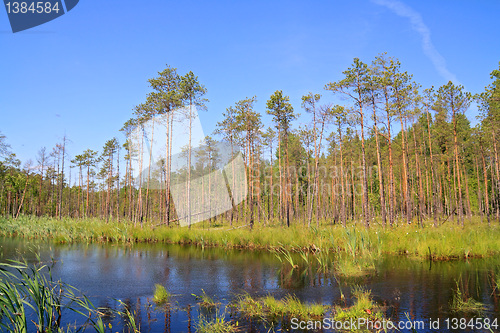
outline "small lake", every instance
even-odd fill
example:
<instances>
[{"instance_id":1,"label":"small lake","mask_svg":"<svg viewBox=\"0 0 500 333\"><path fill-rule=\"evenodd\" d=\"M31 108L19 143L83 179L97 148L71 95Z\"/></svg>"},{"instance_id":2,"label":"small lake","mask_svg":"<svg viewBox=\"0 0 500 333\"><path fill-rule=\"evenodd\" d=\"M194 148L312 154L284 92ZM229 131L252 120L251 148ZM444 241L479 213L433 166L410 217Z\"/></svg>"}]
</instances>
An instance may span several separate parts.
<instances>
[{"instance_id":1,"label":"small lake","mask_svg":"<svg viewBox=\"0 0 500 333\"><path fill-rule=\"evenodd\" d=\"M417 332L478 332L471 329L447 329L445 319L462 318L474 318L470 315L450 312L450 303L459 280L464 291L485 304L486 309L479 317L500 320L499 293L493 291L493 274L500 271L500 258L474 259L466 261L433 262L401 257L385 257L376 262L376 271L361 277L340 279L308 267L292 269L288 263L280 261L274 253L245 251L158 244L137 244L133 245L99 244L56 245L50 242L30 241L8 238L0 238L0 261L23 257L33 263L36 259L34 252L38 252L43 261L55 260L52 270L55 279L59 279L77 288L91 299L99 307L118 308L120 299L134 311L142 332L195 332L199 315L214 316L201 311L193 294L200 295L203 291L220 303L222 311L227 304L245 293L255 296L265 296L270 294L277 298L293 295L304 302L319 302L329 305L350 305L351 285L361 285L372 291L373 299L385 309L386 316L393 321L424 320L425 328ZM162 284L174 296L171 306L164 308L156 308L152 301L155 284ZM243 327L243 331L264 332L269 331L258 323L246 322L243 318L238 321ZM440 330L429 329L428 321L440 318ZM114 332L122 330L117 319L109 318ZM284 322L281 329L286 330L291 328ZM227 311L227 318L236 315ZM342 300L341 291L346 297Z\"/></svg>"}]
</instances>

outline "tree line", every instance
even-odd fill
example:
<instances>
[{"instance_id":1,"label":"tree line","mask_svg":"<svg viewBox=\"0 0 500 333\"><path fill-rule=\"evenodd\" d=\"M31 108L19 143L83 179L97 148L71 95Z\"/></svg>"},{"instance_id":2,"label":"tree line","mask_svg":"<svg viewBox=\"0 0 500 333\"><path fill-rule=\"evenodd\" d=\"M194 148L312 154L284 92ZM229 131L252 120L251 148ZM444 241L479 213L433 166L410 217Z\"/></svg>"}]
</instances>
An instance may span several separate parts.
<instances>
[{"instance_id":1,"label":"tree line","mask_svg":"<svg viewBox=\"0 0 500 333\"><path fill-rule=\"evenodd\" d=\"M192 72L180 76L170 65L149 81L151 91L143 103L135 107L132 117L120 128L125 139L112 138L105 143L100 152L88 149L72 157L68 155L66 137L51 150L41 148L34 162L30 160L23 165L11 150L6 137L0 134L0 214L16 218L21 214L43 216L82 218L93 217L138 223L149 221L160 224L175 225L181 219L172 200L173 178L185 180L187 211L192 212L191 183L193 179L221 168L221 153L218 149L217 139L230 147L232 160L240 150L245 164L247 197L228 211L210 218L208 223L243 222L249 225L279 223L289 226L293 224L347 223L352 220L368 227L375 223L392 226L396 223L438 224L451 219L463 225L469 217L479 216L486 221L500 220L500 163L498 153L500 133L500 70L493 70L490 75L492 81L482 93L473 94L451 82L439 87L422 88L397 60L382 53L369 64L356 58L338 81L326 83L323 94L310 92L302 97L301 109L310 115L310 123L295 128L293 124L299 112L291 105L289 96L278 90L267 99L265 112L272 118L271 124L263 124L261 112L255 108L256 96L242 99L226 109L212 136L207 136L201 147L193 148L192 127L195 111L206 108L206 89ZM173 130L179 118L187 119L189 140L184 150L187 165L181 170L172 170ZM155 128L164 128L164 155L153 163L152 150L146 147L154 141ZM472 126L467 115L473 102L478 108L477 125ZM322 101L330 97L342 100L340 105ZM130 140L134 133L140 140ZM209 194L207 200L218 201Z\"/></svg>"}]
</instances>

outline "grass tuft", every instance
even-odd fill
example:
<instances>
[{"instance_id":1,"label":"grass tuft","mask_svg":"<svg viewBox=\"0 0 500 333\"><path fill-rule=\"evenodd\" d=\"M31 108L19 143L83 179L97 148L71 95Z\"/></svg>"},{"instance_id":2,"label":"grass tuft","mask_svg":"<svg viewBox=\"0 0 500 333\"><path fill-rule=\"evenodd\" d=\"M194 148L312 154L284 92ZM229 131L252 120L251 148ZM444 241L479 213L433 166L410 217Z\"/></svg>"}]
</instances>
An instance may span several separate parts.
<instances>
[{"instance_id":1,"label":"grass tuft","mask_svg":"<svg viewBox=\"0 0 500 333\"><path fill-rule=\"evenodd\" d=\"M172 296L172 294L167 291L165 287L159 284L155 284L155 289L154 293L153 300L157 305L162 305L167 304Z\"/></svg>"},{"instance_id":2,"label":"grass tuft","mask_svg":"<svg viewBox=\"0 0 500 333\"><path fill-rule=\"evenodd\" d=\"M372 321L383 320L383 313L379 307L373 302L371 295L371 291L367 290L362 287L354 286L352 289L352 295L356 300L352 306L347 308L343 308L339 306L335 306L335 314L334 319L337 321L341 321L356 320L360 318L364 318Z\"/></svg>"},{"instance_id":3,"label":"grass tuft","mask_svg":"<svg viewBox=\"0 0 500 333\"><path fill-rule=\"evenodd\" d=\"M248 294L243 294L238 297L235 306L237 310L245 315L245 316L255 318L264 318L265 316L264 309L262 303L257 300L253 298Z\"/></svg>"},{"instance_id":4,"label":"grass tuft","mask_svg":"<svg viewBox=\"0 0 500 333\"><path fill-rule=\"evenodd\" d=\"M202 294L200 295L192 294L192 296L195 296L197 300L199 300L198 304L202 307L209 309L212 309L218 306L220 303L214 301L213 298L212 298L206 294L204 290L202 288Z\"/></svg>"},{"instance_id":5,"label":"grass tuft","mask_svg":"<svg viewBox=\"0 0 500 333\"><path fill-rule=\"evenodd\" d=\"M225 320L225 314L216 313L215 318L209 321L205 316L201 315L200 314L198 322L196 326L196 333L230 333L238 331L237 327L238 323L234 324L232 322Z\"/></svg>"},{"instance_id":6,"label":"grass tuft","mask_svg":"<svg viewBox=\"0 0 500 333\"><path fill-rule=\"evenodd\" d=\"M270 295L256 299L247 294L244 294L238 298L238 300L235 305L236 309L242 314L247 317L274 320L286 316L295 317L301 319L322 318L328 309L328 306L322 304L314 303L310 304L301 302L296 296L290 295L281 300L278 300Z\"/></svg>"}]
</instances>

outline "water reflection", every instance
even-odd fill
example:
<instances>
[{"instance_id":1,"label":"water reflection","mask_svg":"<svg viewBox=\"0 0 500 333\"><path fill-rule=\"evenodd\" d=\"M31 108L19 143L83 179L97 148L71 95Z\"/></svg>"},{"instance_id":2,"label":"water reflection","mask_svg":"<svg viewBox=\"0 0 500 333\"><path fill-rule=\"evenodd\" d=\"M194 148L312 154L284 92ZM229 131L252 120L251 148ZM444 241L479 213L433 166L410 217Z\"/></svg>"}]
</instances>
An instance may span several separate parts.
<instances>
[{"instance_id":1,"label":"water reflection","mask_svg":"<svg viewBox=\"0 0 500 333\"><path fill-rule=\"evenodd\" d=\"M280 262L273 253L252 252L235 250L231 251L209 248L200 248L158 244L140 244L132 246L116 245L57 245L41 242L31 242L13 239L0 239L0 260L23 257L31 261L35 260L32 250L40 251L42 260L54 259L56 263L53 269L54 276L74 286L90 297L97 306L120 309L119 299L134 313L143 332L193 332L200 312L193 294L201 294L201 289L223 306L245 291L256 297L271 294L278 299L292 293L303 301L327 304L351 304L351 285L364 285L371 290L376 302L387 308L387 315L394 320L406 320L406 312L412 320L464 316L452 313L449 306L459 281L461 290L487 305L484 315L494 319L500 315L498 292L493 291L497 271L500 266L500 258L446 262L429 262L400 257L386 257L376 262L374 272L352 278L335 276L321 270L319 265L311 263L307 266L297 255L295 268L285 262ZM158 309L151 300L156 282L163 285L174 295L172 304ZM256 331L264 329L260 323L248 321L247 327ZM119 320L110 316L105 323L115 326ZM203 316L213 317L215 313L203 312Z\"/></svg>"}]
</instances>

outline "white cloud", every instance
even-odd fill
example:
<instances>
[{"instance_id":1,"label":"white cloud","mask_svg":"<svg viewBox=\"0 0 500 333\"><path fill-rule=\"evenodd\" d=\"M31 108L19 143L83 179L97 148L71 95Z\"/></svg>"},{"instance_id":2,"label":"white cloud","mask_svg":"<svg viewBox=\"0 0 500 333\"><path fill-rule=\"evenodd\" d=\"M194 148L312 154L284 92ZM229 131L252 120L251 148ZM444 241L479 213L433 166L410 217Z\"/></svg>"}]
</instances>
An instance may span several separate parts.
<instances>
[{"instance_id":1,"label":"white cloud","mask_svg":"<svg viewBox=\"0 0 500 333\"><path fill-rule=\"evenodd\" d=\"M415 10L401 2L396 0L371 0L376 4L387 7L392 11L399 16L404 17L409 19L414 30L419 33L422 39L422 47L425 55L429 58L440 75L447 81L451 81L459 85L460 83L456 76L447 69L446 62L444 58L436 49L431 40L431 34L430 30L423 20L421 15Z\"/></svg>"}]
</instances>

